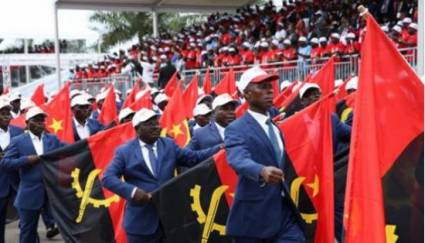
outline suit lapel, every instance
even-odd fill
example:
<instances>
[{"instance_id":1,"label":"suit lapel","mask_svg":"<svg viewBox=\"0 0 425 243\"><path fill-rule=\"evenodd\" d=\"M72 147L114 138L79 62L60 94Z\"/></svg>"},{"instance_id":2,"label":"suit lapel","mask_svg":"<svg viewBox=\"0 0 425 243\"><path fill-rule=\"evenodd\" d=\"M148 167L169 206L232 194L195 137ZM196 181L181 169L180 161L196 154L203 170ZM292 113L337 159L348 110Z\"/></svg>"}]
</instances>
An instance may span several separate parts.
<instances>
[{"instance_id":1,"label":"suit lapel","mask_svg":"<svg viewBox=\"0 0 425 243\"><path fill-rule=\"evenodd\" d=\"M152 173L147 165L145 160L144 159L141 151L141 147L139 142L138 139L134 139L136 140L133 140L132 145L134 153L134 157L133 158L135 159L136 163L141 163L141 164L150 175L155 178L155 177Z\"/></svg>"},{"instance_id":2,"label":"suit lapel","mask_svg":"<svg viewBox=\"0 0 425 243\"><path fill-rule=\"evenodd\" d=\"M31 152L27 154L31 155L35 155L37 154L35 150L34 146L32 142L32 140L29 134L27 133L24 138L25 143L28 147L24 150L22 151L27 151Z\"/></svg>"},{"instance_id":3,"label":"suit lapel","mask_svg":"<svg viewBox=\"0 0 425 243\"><path fill-rule=\"evenodd\" d=\"M157 172L157 176L156 176L159 180L159 176L161 171L162 166L162 162L164 158L165 154L164 151L167 149L165 148L166 144L159 138L156 143L157 149L157 166L156 170Z\"/></svg>"},{"instance_id":4,"label":"suit lapel","mask_svg":"<svg viewBox=\"0 0 425 243\"><path fill-rule=\"evenodd\" d=\"M257 135L257 136L261 141L268 149L270 153L271 154L275 154L273 146L270 140L265 132L258 122L247 112L245 115L247 124L248 123L251 124L253 134ZM274 158L275 158L275 156L271 156Z\"/></svg>"},{"instance_id":5,"label":"suit lapel","mask_svg":"<svg viewBox=\"0 0 425 243\"><path fill-rule=\"evenodd\" d=\"M222 138L221 137L218 129L214 121L212 121L209 126L210 126L209 129L211 130L211 134L213 134L216 138L218 141L222 141L223 142Z\"/></svg>"}]
</instances>

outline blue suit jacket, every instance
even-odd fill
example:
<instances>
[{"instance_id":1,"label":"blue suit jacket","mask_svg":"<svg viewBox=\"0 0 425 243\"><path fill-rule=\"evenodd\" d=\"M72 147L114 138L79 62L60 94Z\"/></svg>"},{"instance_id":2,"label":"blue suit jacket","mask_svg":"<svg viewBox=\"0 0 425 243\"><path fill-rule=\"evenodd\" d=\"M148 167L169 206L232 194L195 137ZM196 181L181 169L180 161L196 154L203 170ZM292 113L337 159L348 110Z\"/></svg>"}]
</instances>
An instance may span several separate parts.
<instances>
[{"instance_id":1,"label":"blue suit jacket","mask_svg":"<svg viewBox=\"0 0 425 243\"><path fill-rule=\"evenodd\" d=\"M93 135L100 131L104 128L102 124L98 121L94 119L88 118L87 121L87 125L89 129L90 135ZM78 134L75 125L74 121L73 123L74 139L76 143L76 141L80 141L81 139Z\"/></svg>"},{"instance_id":2,"label":"blue suit jacket","mask_svg":"<svg viewBox=\"0 0 425 243\"><path fill-rule=\"evenodd\" d=\"M133 202L131 196L133 189L136 187L140 188L147 192L151 192L157 189L164 183L172 178L177 165L192 166L208 158L218 151L218 149L209 149L201 151L194 151L179 148L174 141L169 138L164 137L157 140L157 149L159 165L159 176L154 176L149 170L143 158L140 145L138 139L134 139L118 148L112 161L106 170L102 180L105 187L127 200L125 212L124 227L127 233L139 235L146 235L153 234L157 229L159 225L159 218L154 205L150 202L142 206ZM120 179L124 176L124 181Z\"/></svg>"},{"instance_id":3,"label":"blue suit jacket","mask_svg":"<svg viewBox=\"0 0 425 243\"><path fill-rule=\"evenodd\" d=\"M19 176L17 172L15 171L7 171L4 169L0 168L0 198L3 198L8 197L11 192L11 191L16 192L18 187L19 181ZM24 131L23 129L13 126L9 126L9 131L11 139L23 133ZM0 148L0 152L4 152L1 147Z\"/></svg>"},{"instance_id":4,"label":"blue suit jacket","mask_svg":"<svg viewBox=\"0 0 425 243\"><path fill-rule=\"evenodd\" d=\"M14 206L18 208L32 210L37 210L41 208L45 202L45 191L42 176L42 167L40 163L33 165L29 165L27 157L30 155L35 155L36 153L29 134L27 132L12 139L10 144L2 161L0 162L2 169L11 170L19 170L20 181ZM64 146L55 135L44 133L43 137L42 137L44 153L51 151Z\"/></svg>"},{"instance_id":5,"label":"blue suit jacket","mask_svg":"<svg viewBox=\"0 0 425 243\"><path fill-rule=\"evenodd\" d=\"M286 184L276 185L265 185L262 181L260 173L264 166L272 166L279 167L274 155L273 147L267 135L258 123L249 113L245 113L242 117L230 124L225 131L225 142L228 161L230 165L238 175L238 181L234 201L229 213L226 230L228 235L235 236L259 238L269 238L277 234L280 229L282 220L285 216L288 210L294 210L295 215L299 215L291 200L290 200ZM282 203L281 191L286 191L284 199L288 201L292 208ZM282 163L285 165L285 158Z\"/></svg>"},{"instance_id":6,"label":"blue suit jacket","mask_svg":"<svg viewBox=\"0 0 425 243\"><path fill-rule=\"evenodd\" d=\"M331 115L332 125L332 130L333 148L334 154L336 154L344 149L349 146L350 142L351 134L351 126L348 125L340 121L336 113L332 113Z\"/></svg>"},{"instance_id":7,"label":"blue suit jacket","mask_svg":"<svg viewBox=\"0 0 425 243\"><path fill-rule=\"evenodd\" d=\"M219 147L223 142L222 138L221 138L217 127L214 122L210 122L210 123L203 127L194 130L193 135L189 143L186 148L193 150L200 150L204 149L218 146Z\"/></svg>"}]
</instances>

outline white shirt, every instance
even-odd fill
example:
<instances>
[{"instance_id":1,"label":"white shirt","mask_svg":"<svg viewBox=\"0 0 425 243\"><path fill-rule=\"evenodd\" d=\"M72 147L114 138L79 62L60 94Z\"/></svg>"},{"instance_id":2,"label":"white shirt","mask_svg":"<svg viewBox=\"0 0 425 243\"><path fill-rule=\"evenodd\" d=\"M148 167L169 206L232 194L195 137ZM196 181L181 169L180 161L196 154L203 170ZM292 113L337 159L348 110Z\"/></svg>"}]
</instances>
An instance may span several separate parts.
<instances>
[{"instance_id":1,"label":"white shirt","mask_svg":"<svg viewBox=\"0 0 425 243\"><path fill-rule=\"evenodd\" d=\"M29 133L31 140L37 155L42 155L44 151L44 148L42 139L44 135L42 134L40 138L35 135L29 131L28 133Z\"/></svg>"},{"instance_id":2,"label":"white shirt","mask_svg":"<svg viewBox=\"0 0 425 243\"><path fill-rule=\"evenodd\" d=\"M153 64L146 62L140 62L141 65L143 69L142 76L143 81L150 83L153 83L154 81L153 76L154 74L155 64Z\"/></svg>"},{"instance_id":3,"label":"white shirt","mask_svg":"<svg viewBox=\"0 0 425 243\"><path fill-rule=\"evenodd\" d=\"M12 109L11 112L12 118L15 118L19 116L20 115L20 111L19 110L16 114Z\"/></svg>"},{"instance_id":4,"label":"white shirt","mask_svg":"<svg viewBox=\"0 0 425 243\"><path fill-rule=\"evenodd\" d=\"M5 132L4 130L0 128L0 145L3 151L4 151L9 144L10 142L10 133L8 128Z\"/></svg>"},{"instance_id":5,"label":"white shirt","mask_svg":"<svg viewBox=\"0 0 425 243\"><path fill-rule=\"evenodd\" d=\"M256 120L264 131L268 138L268 126L266 123L270 118L270 116L268 114L267 116L257 112L251 111L253 110L248 109L248 113ZM274 125L273 126L273 130L275 134L278 139L278 143L279 147L281 150L282 151L284 150L282 138L281 140L280 130Z\"/></svg>"},{"instance_id":6,"label":"white shirt","mask_svg":"<svg viewBox=\"0 0 425 243\"><path fill-rule=\"evenodd\" d=\"M77 132L81 140L86 138L90 136L90 133L89 128L87 123L87 119L84 125L81 125L73 116L73 119Z\"/></svg>"},{"instance_id":7,"label":"white shirt","mask_svg":"<svg viewBox=\"0 0 425 243\"><path fill-rule=\"evenodd\" d=\"M194 127L193 126L193 131L197 130L198 129L202 127L200 125L196 123Z\"/></svg>"},{"instance_id":8,"label":"white shirt","mask_svg":"<svg viewBox=\"0 0 425 243\"><path fill-rule=\"evenodd\" d=\"M223 141L224 141L224 138L225 128L221 126L216 122L214 122L218 130L220 136Z\"/></svg>"},{"instance_id":9,"label":"white shirt","mask_svg":"<svg viewBox=\"0 0 425 243\"><path fill-rule=\"evenodd\" d=\"M149 150L145 147L146 143L145 143L139 139L139 143L140 145L143 158L148 168L152 174L156 176L153 170L152 164L149 158ZM158 157L157 148L157 142L155 142L153 146L153 150L156 157ZM135 193L137 189L137 187L134 187L132 191L131 198L133 198Z\"/></svg>"}]
</instances>

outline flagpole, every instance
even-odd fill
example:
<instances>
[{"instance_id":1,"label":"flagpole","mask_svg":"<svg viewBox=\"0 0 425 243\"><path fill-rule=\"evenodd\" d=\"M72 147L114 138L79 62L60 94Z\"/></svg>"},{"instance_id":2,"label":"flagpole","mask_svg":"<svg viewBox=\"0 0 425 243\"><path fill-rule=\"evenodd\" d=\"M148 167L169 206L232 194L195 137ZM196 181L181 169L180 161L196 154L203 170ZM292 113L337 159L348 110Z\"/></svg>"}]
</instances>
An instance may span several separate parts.
<instances>
[{"instance_id":1,"label":"flagpole","mask_svg":"<svg viewBox=\"0 0 425 243\"><path fill-rule=\"evenodd\" d=\"M425 44L425 1L418 1L418 27L419 25L418 32L418 36L417 57L417 72L419 77L423 77L425 74L425 50L424 52Z\"/></svg>"},{"instance_id":2,"label":"flagpole","mask_svg":"<svg viewBox=\"0 0 425 243\"><path fill-rule=\"evenodd\" d=\"M54 11L54 21L55 47L56 67L56 72L58 85L58 89L60 89L62 84L61 83L61 79L60 60L60 50L59 39L59 35L58 10L57 3L55 0L53 9Z\"/></svg>"}]
</instances>

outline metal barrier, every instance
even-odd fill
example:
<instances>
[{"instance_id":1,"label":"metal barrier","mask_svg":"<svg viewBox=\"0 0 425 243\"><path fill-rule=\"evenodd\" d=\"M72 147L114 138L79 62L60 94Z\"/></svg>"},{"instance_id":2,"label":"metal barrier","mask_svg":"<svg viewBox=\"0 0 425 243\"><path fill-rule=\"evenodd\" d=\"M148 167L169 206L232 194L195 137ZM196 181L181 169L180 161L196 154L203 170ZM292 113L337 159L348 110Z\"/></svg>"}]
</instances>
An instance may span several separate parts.
<instances>
[{"instance_id":1,"label":"metal barrier","mask_svg":"<svg viewBox=\"0 0 425 243\"><path fill-rule=\"evenodd\" d=\"M114 75L103 78L78 79L71 80L71 89L75 89L84 90L93 95L97 95L102 87L104 87L108 84L113 83L115 87L115 89L119 90L123 94L125 94L126 90L132 88L135 80L131 75L123 74Z\"/></svg>"},{"instance_id":2,"label":"metal barrier","mask_svg":"<svg viewBox=\"0 0 425 243\"><path fill-rule=\"evenodd\" d=\"M300 61L280 62L262 64L258 64L234 66L232 67L234 71L236 80L238 80L244 71L252 66L259 65L267 71L278 73L281 82L285 80L291 81L298 80L304 80L306 76L315 72L321 68L329 58L322 59L311 60L309 59ZM91 94L97 94L102 87L110 83L114 83L115 87L124 94L126 90L132 87L136 79L134 76L121 74L104 78L84 79L72 80L72 88L76 88L88 91ZM349 76L358 75L359 67L361 60L359 55L341 56L335 63L335 78L344 80ZM196 74L200 75L199 86L201 86L207 69L203 68L204 69L198 69L186 70L181 73L182 78L186 84L189 83L193 76ZM405 48L399 50L409 64L415 69L417 64L417 48ZM215 84L219 82L229 70L231 67L210 67L210 75L212 83ZM156 72L154 75L155 80L157 80L158 75Z\"/></svg>"}]
</instances>

